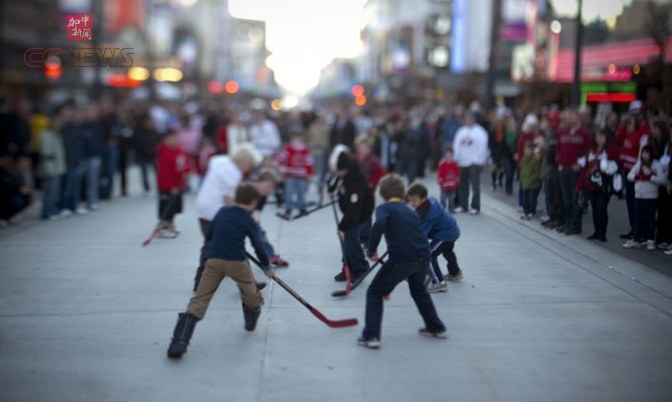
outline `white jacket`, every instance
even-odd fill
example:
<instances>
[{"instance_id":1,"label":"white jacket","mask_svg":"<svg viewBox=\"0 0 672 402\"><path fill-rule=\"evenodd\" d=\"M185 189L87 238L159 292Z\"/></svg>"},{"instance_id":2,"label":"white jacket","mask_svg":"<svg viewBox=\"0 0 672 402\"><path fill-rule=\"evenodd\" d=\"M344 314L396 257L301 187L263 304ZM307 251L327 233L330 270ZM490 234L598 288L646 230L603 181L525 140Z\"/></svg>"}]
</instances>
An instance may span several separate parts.
<instances>
[{"instance_id":1,"label":"white jacket","mask_svg":"<svg viewBox=\"0 0 672 402\"><path fill-rule=\"evenodd\" d=\"M201 187L196 198L195 209L198 218L210 221L212 221L221 207L225 206L225 198L229 196L232 200L235 196L236 188L243 178L243 174L228 156L214 156L210 160L207 172Z\"/></svg>"},{"instance_id":2,"label":"white jacket","mask_svg":"<svg viewBox=\"0 0 672 402\"><path fill-rule=\"evenodd\" d=\"M486 164L490 155L488 143L489 142L488 135L484 128L477 124L471 127L463 126L457 131L453 146L454 153L454 157L459 167L468 167L474 165L482 166Z\"/></svg>"},{"instance_id":3,"label":"white jacket","mask_svg":"<svg viewBox=\"0 0 672 402\"><path fill-rule=\"evenodd\" d=\"M250 139L261 155L265 157L270 156L279 150L281 146L281 140L279 131L276 125L269 120L265 120L262 122L251 125L249 129Z\"/></svg>"},{"instance_id":4,"label":"white jacket","mask_svg":"<svg viewBox=\"0 0 672 402\"><path fill-rule=\"evenodd\" d=\"M657 160L654 160L650 169L641 165L641 161L638 161L629 173L627 179L632 182L635 182L635 198L644 199L658 199L658 187L666 183L666 178L662 173L662 168L660 164ZM645 173L650 173L652 176L650 181L636 180L637 175L642 168Z\"/></svg>"}]
</instances>

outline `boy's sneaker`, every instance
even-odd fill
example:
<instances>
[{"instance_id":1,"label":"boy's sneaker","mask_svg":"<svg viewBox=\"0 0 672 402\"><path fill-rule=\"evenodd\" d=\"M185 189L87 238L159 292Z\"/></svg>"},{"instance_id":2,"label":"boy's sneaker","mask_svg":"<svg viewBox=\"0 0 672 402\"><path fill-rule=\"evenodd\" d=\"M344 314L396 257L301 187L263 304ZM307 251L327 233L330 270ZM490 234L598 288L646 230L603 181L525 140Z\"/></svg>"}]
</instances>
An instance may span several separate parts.
<instances>
[{"instance_id":1,"label":"boy's sneaker","mask_svg":"<svg viewBox=\"0 0 672 402\"><path fill-rule=\"evenodd\" d=\"M60 217L62 218L66 218L71 217L73 213L68 209L63 209L60 213Z\"/></svg>"},{"instance_id":2,"label":"boy's sneaker","mask_svg":"<svg viewBox=\"0 0 672 402\"><path fill-rule=\"evenodd\" d=\"M449 338L446 330L436 331L430 331L430 330L426 328L422 328L420 329L419 330L419 334L423 336L429 337L433 337L443 339Z\"/></svg>"},{"instance_id":3,"label":"boy's sneaker","mask_svg":"<svg viewBox=\"0 0 672 402\"><path fill-rule=\"evenodd\" d=\"M373 338L368 340L363 337L359 337L357 343L361 346L363 346L372 349L378 349L380 346L380 342L377 338Z\"/></svg>"},{"instance_id":4,"label":"boy's sneaker","mask_svg":"<svg viewBox=\"0 0 672 402\"><path fill-rule=\"evenodd\" d=\"M334 277L334 280L337 282L345 282L346 280L345 273L342 271Z\"/></svg>"},{"instance_id":5,"label":"boy's sneaker","mask_svg":"<svg viewBox=\"0 0 672 402\"><path fill-rule=\"evenodd\" d=\"M271 263L274 267L279 268L288 268L290 264L289 263L289 262L283 259L282 259L280 255L274 255L270 260Z\"/></svg>"},{"instance_id":6,"label":"boy's sneaker","mask_svg":"<svg viewBox=\"0 0 672 402\"><path fill-rule=\"evenodd\" d=\"M170 230L169 228L163 228L165 229L161 229L158 235L159 238L166 239L175 239L178 235L178 234L171 231Z\"/></svg>"},{"instance_id":7,"label":"boy's sneaker","mask_svg":"<svg viewBox=\"0 0 672 402\"><path fill-rule=\"evenodd\" d=\"M83 216L88 214L88 210L83 206L79 206L78 208L77 206L76 213L78 215Z\"/></svg>"},{"instance_id":8,"label":"boy's sneaker","mask_svg":"<svg viewBox=\"0 0 672 402\"><path fill-rule=\"evenodd\" d=\"M646 247L648 251L654 251L657 249L656 244L654 240L650 240L646 242Z\"/></svg>"},{"instance_id":9,"label":"boy's sneaker","mask_svg":"<svg viewBox=\"0 0 672 402\"><path fill-rule=\"evenodd\" d=\"M622 245L622 247L628 249L637 248L641 247L640 243L634 240L635 239L631 239Z\"/></svg>"},{"instance_id":10,"label":"boy's sneaker","mask_svg":"<svg viewBox=\"0 0 672 402\"><path fill-rule=\"evenodd\" d=\"M458 274L454 275L448 274L444 276L444 279L447 281L452 281L454 282L459 281L463 279L463 274L461 270Z\"/></svg>"},{"instance_id":11,"label":"boy's sneaker","mask_svg":"<svg viewBox=\"0 0 672 402\"><path fill-rule=\"evenodd\" d=\"M439 283L430 283L427 287L428 294L429 293L434 293L447 292L448 290L447 282L443 281Z\"/></svg>"}]
</instances>

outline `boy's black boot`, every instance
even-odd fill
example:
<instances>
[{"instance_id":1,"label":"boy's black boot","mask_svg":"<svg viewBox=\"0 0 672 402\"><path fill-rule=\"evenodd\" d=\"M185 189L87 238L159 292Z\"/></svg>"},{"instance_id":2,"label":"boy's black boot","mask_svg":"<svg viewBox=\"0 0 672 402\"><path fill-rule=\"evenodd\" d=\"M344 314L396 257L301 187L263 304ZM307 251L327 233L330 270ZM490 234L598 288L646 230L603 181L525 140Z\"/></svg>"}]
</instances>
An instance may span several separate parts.
<instances>
[{"instance_id":1,"label":"boy's black boot","mask_svg":"<svg viewBox=\"0 0 672 402\"><path fill-rule=\"evenodd\" d=\"M178 320L174 332L167 354L169 358L181 358L183 354L185 354L194 330L197 321L198 321L197 317L189 313L180 313L178 316Z\"/></svg>"},{"instance_id":2,"label":"boy's black boot","mask_svg":"<svg viewBox=\"0 0 672 402\"><path fill-rule=\"evenodd\" d=\"M245 323L245 330L250 331L254 331L256 327L256 324L260 315L261 310L261 306L259 306L253 310L249 309L243 304L242 306L244 315Z\"/></svg>"}]
</instances>

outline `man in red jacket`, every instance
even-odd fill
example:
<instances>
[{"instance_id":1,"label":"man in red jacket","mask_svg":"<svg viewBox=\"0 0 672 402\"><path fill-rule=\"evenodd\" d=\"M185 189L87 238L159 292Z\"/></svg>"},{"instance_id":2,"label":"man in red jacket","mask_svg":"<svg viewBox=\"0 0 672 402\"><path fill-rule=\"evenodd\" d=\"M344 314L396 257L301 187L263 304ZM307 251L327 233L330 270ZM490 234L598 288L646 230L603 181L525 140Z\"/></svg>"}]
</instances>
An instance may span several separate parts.
<instances>
[{"instance_id":1,"label":"man in red jacket","mask_svg":"<svg viewBox=\"0 0 672 402\"><path fill-rule=\"evenodd\" d=\"M189 161L189 154L179 144L178 134L175 130L169 129L157 149L157 185L159 192L159 208L158 212L162 228L158 236L162 238L175 238L179 233L173 224L173 220L175 215L182 212L182 191L186 186L186 178L190 168Z\"/></svg>"},{"instance_id":2,"label":"man in red jacket","mask_svg":"<svg viewBox=\"0 0 672 402\"><path fill-rule=\"evenodd\" d=\"M560 131L558 138L556 157L556 161L559 169L559 177L562 195L566 213L565 226L557 230L568 235L580 234L582 230L582 223L583 213L582 208L578 201L577 192L577 187L581 171L581 167L578 163L579 158L586 155L590 152L592 145L591 133L582 125L577 112L573 110L567 113L567 127Z\"/></svg>"}]
</instances>

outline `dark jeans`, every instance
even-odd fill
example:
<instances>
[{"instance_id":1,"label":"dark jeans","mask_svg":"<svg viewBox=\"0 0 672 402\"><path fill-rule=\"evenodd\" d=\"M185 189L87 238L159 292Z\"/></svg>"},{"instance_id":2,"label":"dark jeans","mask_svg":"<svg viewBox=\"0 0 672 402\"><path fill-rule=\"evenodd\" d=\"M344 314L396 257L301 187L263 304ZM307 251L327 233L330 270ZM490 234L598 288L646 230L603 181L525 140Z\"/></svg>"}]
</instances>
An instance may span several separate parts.
<instances>
[{"instance_id":1,"label":"dark jeans","mask_svg":"<svg viewBox=\"0 0 672 402\"><path fill-rule=\"evenodd\" d=\"M610 201L611 193L600 191L588 192L586 194L590 202L592 211L595 233L599 236L606 237L608 222L608 206Z\"/></svg>"},{"instance_id":2,"label":"dark jeans","mask_svg":"<svg viewBox=\"0 0 672 402\"><path fill-rule=\"evenodd\" d=\"M564 225L565 221L565 212L561 189L559 181L559 172L555 166L549 170L548 177L545 181L545 185L547 209L547 214L550 219Z\"/></svg>"},{"instance_id":3,"label":"dark jeans","mask_svg":"<svg viewBox=\"0 0 672 402\"><path fill-rule=\"evenodd\" d=\"M565 208L565 228L581 231L582 226L582 209L578 199L576 190L580 174L580 173L568 168L565 168L559 172L559 176L563 200Z\"/></svg>"},{"instance_id":4,"label":"dark jeans","mask_svg":"<svg viewBox=\"0 0 672 402\"><path fill-rule=\"evenodd\" d=\"M100 180L100 199L108 199L112 196L114 184L114 176L118 169L119 165L119 155L120 153L118 145L107 145L105 153L103 157Z\"/></svg>"},{"instance_id":5,"label":"dark jeans","mask_svg":"<svg viewBox=\"0 0 672 402\"><path fill-rule=\"evenodd\" d=\"M659 187L659 196L657 206L657 222L656 239L657 243L665 243L672 244L672 196L669 195L665 187Z\"/></svg>"},{"instance_id":6,"label":"dark jeans","mask_svg":"<svg viewBox=\"0 0 672 402\"><path fill-rule=\"evenodd\" d=\"M469 203L470 187L473 192L473 196L471 202L471 208L480 211L481 207L480 202L480 178L482 170L482 166L472 165L465 168L460 167L460 184L459 189L460 205L465 211L469 209Z\"/></svg>"},{"instance_id":7,"label":"dark jeans","mask_svg":"<svg viewBox=\"0 0 672 402\"><path fill-rule=\"evenodd\" d=\"M455 190L442 190L441 193L441 204L444 209L447 207L450 212L454 211L456 207L455 202L457 191Z\"/></svg>"},{"instance_id":8,"label":"dark jeans","mask_svg":"<svg viewBox=\"0 0 672 402\"><path fill-rule=\"evenodd\" d=\"M82 180L86 172L86 165L82 162L75 166L71 166L67 168L66 173L62 180L62 191L60 199L60 210L67 209L74 212L80 204L82 191Z\"/></svg>"},{"instance_id":9,"label":"dark jeans","mask_svg":"<svg viewBox=\"0 0 672 402\"><path fill-rule=\"evenodd\" d=\"M208 251L210 247L211 241L206 240L207 235L211 227L212 221L207 220L203 219L199 219L199 224L204 240L200 253L199 260L199 265L194 279L195 283L194 289L197 289L201 279L205 266L207 258L206 257Z\"/></svg>"},{"instance_id":10,"label":"dark jeans","mask_svg":"<svg viewBox=\"0 0 672 402\"><path fill-rule=\"evenodd\" d=\"M635 198L635 220L634 237L635 241L642 242L644 241L655 240L656 220L656 213L657 199L645 199Z\"/></svg>"},{"instance_id":11,"label":"dark jeans","mask_svg":"<svg viewBox=\"0 0 672 402\"><path fill-rule=\"evenodd\" d=\"M5 197L0 198L0 220L8 220L26 208L30 205L30 201L29 197L20 194L16 194Z\"/></svg>"},{"instance_id":12,"label":"dark jeans","mask_svg":"<svg viewBox=\"0 0 672 402\"><path fill-rule=\"evenodd\" d=\"M406 177L409 183L413 183L415 181L417 172L417 160L414 158L406 160L399 160L396 166L396 173Z\"/></svg>"},{"instance_id":13,"label":"dark jeans","mask_svg":"<svg viewBox=\"0 0 672 402\"><path fill-rule=\"evenodd\" d=\"M438 316L430 295L427 291L424 283L426 275L427 260L423 260L412 263L397 263L389 261L383 265L373 280L367 291L365 327L362 336L366 339L381 338L381 329L383 313L383 297L390 294L399 283L407 279L411 295L422 317L427 329L434 332L445 331L445 326Z\"/></svg>"},{"instance_id":14,"label":"dark jeans","mask_svg":"<svg viewBox=\"0 0 672 402\"><path fill-rule=\"evenodd\" d=\"M368 221L363 224L362 225L360 233L360 243L368 246L372 225L372 220L371 217Z\"/></svg>"},{"instance_id":15,"label":"dark jeans","mask_svg":"<svg viewBox=\"0 0 672 402\"><path fill-rule=\"evenodd\" d=\"M509 157L504 157L502 161L505 173L505 190L507 194L513 194L513 184L515 173L515 163L513 159Z\"/></svg>"},{"instance_id":16,"label":"dark jeans","mask_svg":"<svg viewBox=\"0 0 672 402\"><path fill-rule=\"evenodd\" d=\"M345 231L345 239L343 243L344 252L348 267L350 268L351 272L360 271L367 271L370 267L365 257L361 243L361 231L364 224L357 224L359 225L354 225Z\"/></svg>"},{"instance_id":17,"label":"dark jeans","mask_svg":"<svg viewBox=\"0 0 672 402\"><path fill-rule=\"evenodd\" d=\"M147 156L140 153L136 153L136 163L140 166L141 176L144 191L146 192L150 191L150 186L148 176L148 169L151 167L156 167L153 158Z\"/></svg>"},{"instance_id":18,"label":"dark jeans","mask_svg":"<svg viewBox=\"0 0 672 402\"><path fill-rule=\"evenodd\" d=\"M460 270L454 250L455 245L455 241L432 241L430 246L431 250L431 265L434 272L435 279L438 279L439 282L443 280L443 276L438 261L438 256L441 255L447 260L447 265L448 273L454 276L458 274Z\"/></svg>"},{"instance_id":19,"label":"dark jeans","mask_svg":"<svg viewBox=\"0 0 672 402\"><path fill-rule=\"evenodd\" d=\"M59 207L60 203L60 188L62 177L60 176L55 176L53 177L44 177L42 182L43 198L42 213L41 215L42 219L46 219L58 215L60 211Z\"/></svg>"},{"instance_id":20,"label":"dark jeans","mask_svg":"<svg viewBox=\"0 0 672 402\"><path fill-rule=\"evenodd\" d=\"M626 204L627 206L628 218L630 226L630 232L634 233L635 223L635 184L624 178L625 186Z\"/></svg>"},{"instance_id":21,"label":"dark jeans","mask_svg":"<svg viewBox=\"0 0 672 402\"><path fill-rule=\"evenodd\" d=\"M524 213L527 215L532 215L536 214L537 207L538 203L538 199L541 189L540 188L536 189L531 189L523 190L523 197L524 201L523 203Z\"/></svg>"}]
</instances>

